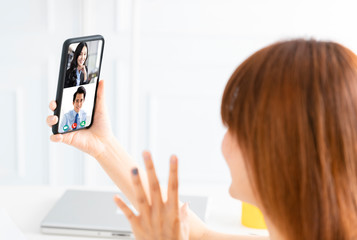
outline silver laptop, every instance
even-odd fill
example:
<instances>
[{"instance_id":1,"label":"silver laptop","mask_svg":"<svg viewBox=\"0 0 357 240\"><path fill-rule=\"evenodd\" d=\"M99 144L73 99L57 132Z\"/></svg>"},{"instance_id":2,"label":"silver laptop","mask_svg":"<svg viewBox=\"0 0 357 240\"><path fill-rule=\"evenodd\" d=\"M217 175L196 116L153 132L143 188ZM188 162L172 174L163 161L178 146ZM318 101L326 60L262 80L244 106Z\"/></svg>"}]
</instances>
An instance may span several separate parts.
<instances>
[{"instance_id":1,"label":"silver laptop","mask_svg":"<svg viewBox=\"0 0 357 240\"><path fill-rule=\"evenodd\" d=\"M114 202L113 198L115 194L119 194L130 207L135 210L122 193L114 192L91 191L71 190L67 190L57 202L41 223L41 229L43 233L53 234L85 236L105 238L128 239L134 239L130 224L124 215ZM208 198L201 196L180 196L181 202L188 202L190 209L194 212L204 221L206 216Z\"/></svg>"}]
</instances>

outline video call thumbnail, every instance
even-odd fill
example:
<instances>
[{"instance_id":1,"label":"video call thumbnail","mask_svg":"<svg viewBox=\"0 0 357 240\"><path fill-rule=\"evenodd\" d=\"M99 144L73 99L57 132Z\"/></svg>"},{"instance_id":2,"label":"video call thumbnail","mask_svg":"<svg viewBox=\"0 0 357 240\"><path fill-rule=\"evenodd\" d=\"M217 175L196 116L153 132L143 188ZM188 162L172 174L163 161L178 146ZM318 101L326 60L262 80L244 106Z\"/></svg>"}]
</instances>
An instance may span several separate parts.
<instances>
[{"instance_id":1,"label":"video call thumbnail","mask_svg":"<svg viewBox=\"0 0 357 240\"><path fill-rule=\"evenodd\" d=\"M62 133L86 127L90 125L94 108L95 92L98 79L102 50L102 41L99 40L85 42L75 43L69 45L67 56L67 69L64 78L64 86L62 100L62 104L60 114L58 132Z\"/></svg>"}]
</instances>

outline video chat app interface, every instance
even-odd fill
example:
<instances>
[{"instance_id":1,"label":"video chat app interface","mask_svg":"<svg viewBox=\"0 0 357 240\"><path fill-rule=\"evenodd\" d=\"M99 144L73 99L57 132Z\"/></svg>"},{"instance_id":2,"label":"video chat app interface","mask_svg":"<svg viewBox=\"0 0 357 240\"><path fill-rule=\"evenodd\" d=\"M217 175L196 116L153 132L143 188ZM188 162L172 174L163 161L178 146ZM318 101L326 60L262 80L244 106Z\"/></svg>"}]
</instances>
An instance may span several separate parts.
<instances>
[{"instance_id":1,"label":"video chat app interface","mask_svg":"<svg viewBox=\"0 0 357 240\"><path fill-rule=\"evenodd\" d=\"M95 92L98 79L102 49L102 40L96 40L94 41L82 42L70 44L68 49L66 71L64 75L64 85L60 115L58 128L58 132L62 133L86 127L90 125L94 108Z\"/></svg>"}]
</instances>

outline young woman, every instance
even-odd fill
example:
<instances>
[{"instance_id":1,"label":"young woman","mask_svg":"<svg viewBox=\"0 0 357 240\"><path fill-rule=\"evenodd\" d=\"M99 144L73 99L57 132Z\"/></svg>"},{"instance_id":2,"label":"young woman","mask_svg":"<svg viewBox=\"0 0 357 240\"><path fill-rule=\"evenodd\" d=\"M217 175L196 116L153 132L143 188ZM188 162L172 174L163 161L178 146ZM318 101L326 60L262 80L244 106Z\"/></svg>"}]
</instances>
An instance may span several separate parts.
<instances>
[{"instance_id":1,"label":"young woman","mask_svg":"<svg viewBox=\"0 0 357 240\"><path fill-rule=\"evenodd\" d=\"M87 78L88 80L88 69L86 65L85 66L88 56L88 48L87 43L83 42L80 42L76 48L74 52L73 58L71 62L70 67L66 70L65 84L64 88L83 85L88 83Z\"/></svg>"},{"instance_id":2,"label":"young woman","mask_svg":"<svg viewBox=\"0 0 357 240\"><path fill-rule=\"evenodd\" d=\"M231 172L232 182L229 190L232 197L254 204L262 210L270 233L270 239L277 240L325 239L357 239L357 56L346 48L336 43L311 40L292 40L271 45L255 53L240 65L230 78L224 92L221 108L221 115L227 131L222 143L222 151ZM67 143L94 156L117 185L127 196L140 212L139 216L134 215L119 198L114 199L130 220L136 239L188 239L188 234L191 239L248 239L244 237L221 234L210 230L184 205L180 210L177 195L178 182L177 177L177 159L174 155L171 159L167 202L163 201L149 152L144 153L146 172L138 169L136 164L128 155L111 133L109 125L103 94L103 80L99 85L95 119L91 129L60 135L51 135L51 141ZM55 116L49 116L47 122L51 126L59 120ZM52 110L56 109L55 101L49 104Z\"/></svg>"}]
</instances>

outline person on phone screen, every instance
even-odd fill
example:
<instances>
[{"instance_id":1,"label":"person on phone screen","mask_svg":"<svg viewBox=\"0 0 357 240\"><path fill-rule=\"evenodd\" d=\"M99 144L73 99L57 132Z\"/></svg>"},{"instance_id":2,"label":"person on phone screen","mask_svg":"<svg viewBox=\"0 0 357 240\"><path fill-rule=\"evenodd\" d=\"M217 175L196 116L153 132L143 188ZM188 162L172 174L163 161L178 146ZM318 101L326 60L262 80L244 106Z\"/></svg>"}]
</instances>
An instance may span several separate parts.
<instances>
[{"instance_id":1,"label":"person on phone screen","mask_svg":"<svg viewBox=\"0 0 357 240\"><path fill-rule=\"evenodd\" d=\"M81 110L83 104L85 100L86 92L85 88L81 85L74 94L73 97L73 103L74 109L70 111L63 115L63 118L60 125L59 132L66 132L70 130L80 129L81 128L85 127L86 123L86 112L83 110Z\"/></svg>"},{"instance_id":2,"label":"person on phone screen","mask_svg":"<svg viewBox=\"0 0 357 240\"><path fill-rule=\"evenodd\" d=\"M83 85L89 83L88 78L88 69L86 65L86 61L88 57L88 47L86 43L84 42L80 42L76 48L74 55L69 68L68 68L66 72L64 88Z\"/></svg>"}]
</instances>

